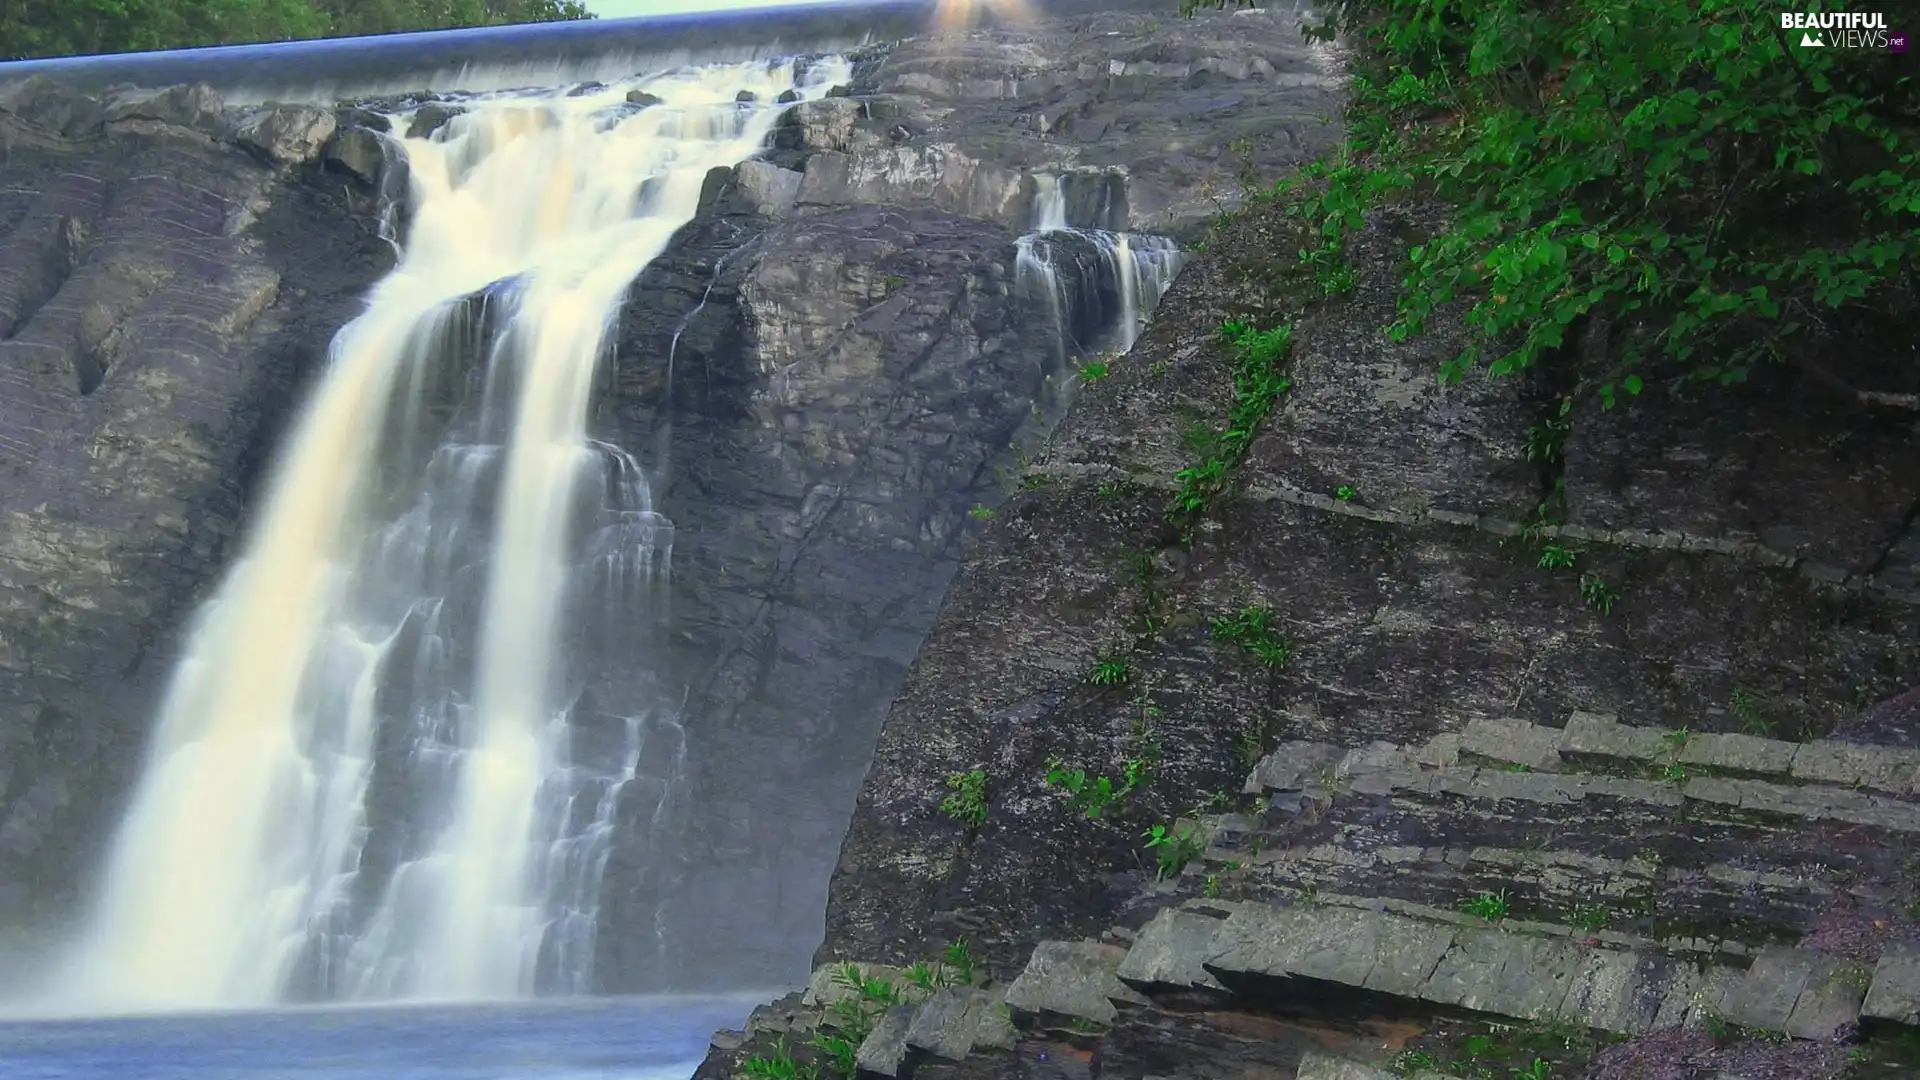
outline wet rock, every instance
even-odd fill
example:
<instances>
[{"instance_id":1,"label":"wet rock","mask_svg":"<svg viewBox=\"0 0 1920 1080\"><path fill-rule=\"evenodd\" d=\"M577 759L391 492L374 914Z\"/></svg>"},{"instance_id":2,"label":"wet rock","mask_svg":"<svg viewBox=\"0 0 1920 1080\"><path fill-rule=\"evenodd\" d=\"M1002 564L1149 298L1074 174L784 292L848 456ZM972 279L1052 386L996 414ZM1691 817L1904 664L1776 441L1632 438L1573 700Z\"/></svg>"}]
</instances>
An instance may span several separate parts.
<instances>
[{"instance_id":1,"label":"wet rock","mask_svg":"<svg viewBox=\"0 0 1920 1080\"><path fill-rule=\"evenodd\" d=\"M753 212L773 216L785 214L795 205L802 181L802 175L792 170L783 169L764 161L755 160L743 163L735 174L740 196Z\"/></svg>"},{"instance_id":2,"label":"wet rock","mask_svg":"<svg viewBox=\"0 0 1920 1080\"><path fill-rule=\"evenodd\" d=\"M388 165L389 153L384 144L382 136L365 127L349 127L337 131L327 145L322 156L324 163L342 170L369 186L379 187Z\"/></svg>"},{"instance_id":3,"label":"wet rock","mask_svg":"<svg viewBox=\"0 0 1920 1080\"><path fill-rule=\"evenodd\" d=\"M216 93L205 85L196 84L170 87L158 90L131 91L115 96L106 105L103 118L107 124L139 129L162 125L224 137L230 129L223 102Z\"/></svg>"},{"instance_id":4,"label":"wet rock","mask_svg":"<svg viewBox=\"0 0 1920 1080\"><path fill-rule=\"evenodd\" d=\"M465 108L438 103L429 103L419 107L413 114L407 125L406 137L410 139L428 138L441 129L451 120L464 112Z\"/></svg>"},{"instance_id":5,"label":"wet rock","mask_svg":"<svg viewBox=\"0 0 1920 1080\"><path fill-rule=\"evenodd\" d=\"M645 91L636 89L628 92L626 96L626 102L645 108L661 104L663 100L658 96Z\"/></svg>"},{"instance_id":6,"label":"wet rock","mask_svg":"<svg viewBox=\"0 0 1920 1080\"><path fill-rule=\"evenodd\" d=\"M43 76L35 75L0 89L0 109L26 122L69 138L84 138L98 133L104 124L105 110L97 98L76 92L65 85Z\"/></svg>"},{"instance_id":7,"label":"wet rock","mask_svg":"<svg viewBox=\"0 0 1920 1080\"><path fill-rule=\"evenodd\" d=\"M73 910L77 886L134 782L153 709L192 609L221 570L291 398L392 256L333 180L315 185L264 166L252 151L207 137L227 130L227 115L209 91L181 86L161 91L116 91L100 115L113 118L98 138L63 144L2 135L14 227L0 243L0 323L7 327L0 363L13 380L0 400L0 677L0 825L0 879L26 885L9 896L0 924L48 925ZM91 110L30 84L9 100L51 125L85 131Z\"/></svg>"},{"instance_id":8,"label":"wet rock","mask_svg":"<svg viewBox=\"0 0 1920 1080\"><path fill-rule=\"evenodd\" d=\"M799 92L789 89L781 92L776 99L776 102L780 104L790 104L800 100Z\"/></svg>"},{"instance_id":9,"label":"wet rock","mask_svg":"<svg viewBox=\"0 0 1920 1080\"><path fill-rule=\"evenodd\" d=\"M746 104L755 103L758 99L758 95L749 90L742 90L736 93L735 99L736 103Z\"/></svg>"},{"instance_id":10,"label":"wet rock","mask_svg":"<svg viewBox=\"0 0 1920 1080\"><path fill-rule=\"evenodd\" d=\"M381 133L386 133L392 131L392 123L386 115L366 108L350 106L339 109L336 113L336 130L358 127Z\"/></svg>"},{"instance_id":11,"label":"wet rock","mask_svg":"<svg viewBox=\"0 0 1920 1080\"><path fill-rule=\"evenodd\" d=\"M335 132L337 120L331 111L307 105L278 105L250 116L239 124L236 135L241 144L261 154L276 165L302 164L316 158Z\"/></svg>"}]
</instances>

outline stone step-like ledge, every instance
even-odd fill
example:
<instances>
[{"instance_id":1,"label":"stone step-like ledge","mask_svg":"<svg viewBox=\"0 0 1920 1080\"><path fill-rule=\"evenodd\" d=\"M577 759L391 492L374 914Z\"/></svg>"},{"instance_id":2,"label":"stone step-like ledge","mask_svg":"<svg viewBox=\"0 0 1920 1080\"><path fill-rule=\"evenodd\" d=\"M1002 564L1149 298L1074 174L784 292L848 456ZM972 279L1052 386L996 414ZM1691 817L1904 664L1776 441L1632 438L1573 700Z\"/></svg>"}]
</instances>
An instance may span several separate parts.
<instances>
[{"instance_id":1,"label":"stone step-like ledge","mask_svg":"<svg viewBox=\"0 0 1920 1080\"><path fill-rule=\"evenodd\" d=\"M1314 995L1314 984L1328 983L1422 1003L1527 1021L1555 1020L1627 1035L1719 1019L1728 1023L1803 1038L1825 1038L1861 1017L1863 1002L1873 1001L1872 1017L1909 1024L1916 1008L1913 953L1891 954L1875 969L1813 951L1778 947L1762 950L1749 968L1707 967L1657 954L1562 938L1517 933L1494 926L1464 926L1381 911L1197 900L1161 912L1147 924L1114 973L1118 980L1144 993L1199 987L1228 988L1245 979L1295 980L1302 997Z\"/></svg>"},{"instance_id":2,"label":"stone step-like ledge","mask_svg":"<svg viewBox=\"0 0 1920 1080\"><path fill-rule=\"evenodd\" d=\"M1613 948L1691 954L1707 962L1738 964L1757 955L1766 947L1734 940L1676 936L1658 939L1611 929L1587 930L1561 923L1514 918L1503 919L1499 925L1511 932L1581 940ZM1486 919L1457 910L1444 908L1409 900L1325 890L1315 887L1310 902L1316 905L1378 911L1471 928L1487 926ZM1251 864L1258 869L1272 869L1284 864L1302 870L1312 870L1322 849L1287 852L1275 860L1262 856ZM1600 895L1609 900L1620 900L1628 891L1623 889ZM1220 853L1214 861L1230 860L1231 853ZM1483 859L1488 863L1498 865L1497 860Z\"/></svg>"},{"instance_id":3,"label":"stone step-like ledge","mask_svg":"<svg viewBox=\"0 0 1920 1080\"><path fill-rule=\"evenodd\" d=\"M1655 806L1678 807L1689 801L1738 811L1864 825L1905 833L1920 833L1920 803L1821 783L1794 784L1716 776L1690 776L1672 781L1534 769L1522 772L1490 766L1426 764L1432 757L1385 744L1348 751L1322 744L1288 742L1259 764L1244 789L1245 794L1300 792L1310 795L1349 790L1360 794L1450 796L1489 801L1514 800L1567 806L1591 796L1616 798ZM1299 762L1321 762L1337 750L1338 763L1325 772L1302 771Z\"/></svg>"}]
</instances>

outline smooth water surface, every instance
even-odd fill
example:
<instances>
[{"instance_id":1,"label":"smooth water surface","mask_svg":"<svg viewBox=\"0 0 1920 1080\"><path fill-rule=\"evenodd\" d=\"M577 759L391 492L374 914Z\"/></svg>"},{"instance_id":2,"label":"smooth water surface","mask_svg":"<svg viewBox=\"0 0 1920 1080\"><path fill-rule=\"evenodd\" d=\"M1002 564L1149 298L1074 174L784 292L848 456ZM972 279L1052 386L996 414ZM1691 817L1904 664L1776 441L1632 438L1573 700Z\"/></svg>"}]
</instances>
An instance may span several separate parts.
<instances>
[{"instance_id":1,"label":"smooth water surface","mask_svg":"<svg viewBox=\"0 0 1920 1080\"><path fill-rule=\"evenodd\" d=\"M0 1023L0 1076L10 1080L685 1080L696 1068L714 1031L739 1025L754 1003L746 997L719 998L577 999L493 1005L310 1009L61 1021Z\"/></svg>"}]
</instances>

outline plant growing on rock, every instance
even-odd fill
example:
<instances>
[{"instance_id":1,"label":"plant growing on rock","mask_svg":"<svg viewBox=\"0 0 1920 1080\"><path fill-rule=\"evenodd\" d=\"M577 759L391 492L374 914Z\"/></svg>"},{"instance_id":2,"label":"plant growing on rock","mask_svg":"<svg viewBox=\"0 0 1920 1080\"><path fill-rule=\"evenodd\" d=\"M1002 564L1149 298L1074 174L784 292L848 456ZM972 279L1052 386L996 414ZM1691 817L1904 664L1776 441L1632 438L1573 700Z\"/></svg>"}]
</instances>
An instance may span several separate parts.
<instances>
[{"instance_id":1,"label":"plant growing on rock","mask_svg":"<svg viewBox=\"0 0 1920 1080\"><path fill-rule=\"evenodd\" d=\"M1285 665L1292 656L1291 646L1272 625L1272 610L1262 606L1250 605L1229 616L1215 616L1208 621L1209 631L1214 638L1240 647L1255 657L1264 667L1277 668Z\"/></svg>"},{"instance_id":2,"label":"plant growing on rock","mask_svg":"<svg viewBox=\"0 0 1920 1080\"><path fill-rule=\"evenodd\" d=\"M1610 615L1618 598L1617 592L1596 572L1589 571L1582 574L1579 581L1580 594L1586 605L1604 616Z\"/></svg>"},{"instance_id":3,"label":"plant growing on rock","mask_svg":"<svg viewBox=\"0 0 1920 1080\"><path fill-rule=\"evenodd\" d=\"M1461 909L1467 914L1483 919L1488 922L1497 922L1506 918L1510 910L1505 889L1497 892L1484 892L1462 902Z\"/></svg>"},{"instance_id":4,"label":"plant growing on rock","mask_svg":"<svg viewBox=\"0 0 1920 1080\"><path fill-rule=\"evenodd\" d=\"M824 1021L832 1030L816 1032L808 1045L830 1059L832 1071L849 1080L857 1074L856 1060L859 1048L873 1030L879 1014L906 999L902 989L884 978L866 976L857 964L844 963L834 971L834 982L848 992L837 997L828 1008Z\"/></svg>"},{"instance_id":5,"label":"plant growing on rock","mask_svg":"<svg viewBox=\"0 0 1920 1080\"><path fill-rule=\"evenodd\" d=\"M1097 686L1107 687L1124 685L1130 678L1129 662L1124 655L1111 654L1098 660L1089 676L1089 682Z\"/></svg>"},{"instance_id":6,"label":"plant growing on rock","mask_svg":"<svg viewBox=\"0 0 1920 1080\"><path fill-rule=\"evenodd\" d=\"M985 769L976 768L963 772L953 772L947 777L945 783L952 792L939 804L941 812L972 830L977 830L987 816L987 791L989 779Z\"/></svg>"},{"instance_id":7,"label":"plant growing on rock","mask_svg":"<svg viewBox=\"0 0 1920 1080\"><path fill-rule=\"evenodd\" d=\"M1577 553L1563 545L1557 544L1547 544L1542 548L1538 565L1543 569L1572 569L1577 561Z\"/></svg>"},{"instance_id":8,"label":"plant growing on rock","mask_svg":"<svg viewBox=\"0 0 1920 1080\"><path fill-rule=\"evenodd\" d=\"M1569 920L1570 925L1590 935L1598 933L1606 928L1611 920L1612 912L1603 905L1593 904L1580 907L1573 912Z\"/></svg>"},{"instance_id":9,"label":"plant growing on rock","mask_svg":"<svg viewBox=\"0 0 1920 1080\"><path fill-rule=\"evenodd\" d=\"M1089 776L1084 769L1068 769L1059 758L1048 761L1047 785L1066 791L1073 806L1082 811L1089 820L1099 819L1108 807L1129 795L1145 777L1148 766L1138 758L1124 762L1122 780L1118 783L1105 775Z\"/></svg>"},{"instance_id":10,"label":"plant growing on rock","mask_svg":"<svg viewBox=\"0 0 1920 1080\"><path fill-rule=\"evenodd\" d=\"M1162 879L1179 874L1190 863L1200 856L1204 850L1198 829L1192 826L1178 831L1165 825L1156 824L1144 834L1146 848L1156 856L1157 878Z\"/></svg>"},{"instance_id":11,"label":"plant growing on rock","mask_svg":"<svg viewBox=\"0 0 1920 1080\"><path fill-rule=\"evenodd\" d=\"M972 952L969 939L963 936L949 943L942 955L942 963L955 973L959 985L972 985L975 980L976 962Z\"/></svg>"},{"instance_id":12,"label":"plant growing on rock","mask_svg":"<svg viewBox=\"0 0 1920 1080\"><path fill-rule=\"evenodd\" d=\"M1111 373L1110 365L1103 361L1088 362L1081 366L1078 373L1083 382L1091 383L1107 378Z\"/></svg>"},{"instance_id":13,"label":"plant growing on rock","mask_svg":"<svg viewBox=\"0 0 1920 1080\"><path fill-rule=\"evenodd\" d=\"M1269 415L1278 399L1290 386L1281 369L1292 348L1292 326L1286 323L1263 331L1243 321L1229 321L1220 326L1219 334L1228 341L1234 356L1233 380L1234 401L1226 427L1212 439L1211 453L1203 456L1203 460L1176 473L1179 488L1174 501L1173 514L1191 516L1202 512L1214 497L1224 491L1228 472L1244 455L1259 424Z\"/></svg>"},{"instance_id":14,"label":"plant growing on rock","mask_svg":"<svg viewBox=\"0 0 1920 1080\"><path fill-rule=\"evenodd\" d=\"M816 1080L819 1074L818 1068L812 1064L800 1062L793 1057L783 1037L771 1049L767 1054L749 1057L741 1065L741 1073L750 1080Z\"/></svg>"}]
</instances>

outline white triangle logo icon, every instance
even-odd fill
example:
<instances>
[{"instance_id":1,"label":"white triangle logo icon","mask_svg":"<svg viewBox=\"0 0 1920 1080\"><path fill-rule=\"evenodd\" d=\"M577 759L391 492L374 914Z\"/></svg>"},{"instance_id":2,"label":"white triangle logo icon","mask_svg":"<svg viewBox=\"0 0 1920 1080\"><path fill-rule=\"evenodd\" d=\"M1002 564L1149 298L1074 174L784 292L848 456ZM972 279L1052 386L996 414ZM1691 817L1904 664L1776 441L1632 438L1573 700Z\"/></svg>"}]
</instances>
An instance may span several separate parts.
<instances>
[{"instance_id":1,"label":"white triangle logo icon","mask_svg":"<svg viewBox=\"0 0 1920 1080\"><path fill-rule=\"evenodd\" d=\"M1803 37L1800 43L1800 47L1824 47L1823 41L1818 37L1809 33L1803 33Z\"/></svg>"}]
</instances>

